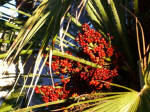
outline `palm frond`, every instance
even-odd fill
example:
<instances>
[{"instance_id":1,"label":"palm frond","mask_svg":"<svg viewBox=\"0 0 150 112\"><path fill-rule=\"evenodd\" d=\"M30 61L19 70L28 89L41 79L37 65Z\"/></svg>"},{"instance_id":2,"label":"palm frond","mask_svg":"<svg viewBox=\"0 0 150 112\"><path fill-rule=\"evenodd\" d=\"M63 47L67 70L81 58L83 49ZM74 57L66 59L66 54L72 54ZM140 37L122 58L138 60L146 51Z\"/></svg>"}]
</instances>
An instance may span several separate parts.
<instances>
[{"instance_id":1,"label":"palm frond","mask_svg":"<svg viewBox=\"0 0 150 112\"><path fill-rule=\"evenodd\" d=\"M135 104L135 99L139 99L137 92L131 92L121 95L116 95L113 100L110 96L106 97L107 98L108 98L108 99L100 104L99 105L87 110L84 111L86 112L96 112L100 111L101 112L106 112L104 111L109 112L113 112L111 111L116 112L131 112L129 111L133 104ZM110 100L109 98L110 97Z\"/></svg>"},{"instance_id":2,"label":"palm frond","mask_svg":"<svg viewBox=\"0 0 150 112\"><path fill-rule=\"evenodd\" d=\"M45 107L46 106L50 106L56 104L63 103L67 101L68 100L57 100L59 101L50 102L37 105L31 106L27 108L17 109L19 110L13 111L15 112L19 112L23 111L24 112L28 112L36 108Z\"/></svg>"},{"instance_id":3,"label":"palm frond","mask_svg":"<svg viewBox=\"0 0 150 112\"><path fill-rule=\"evenodd\" d=\"M142 90L139 92L134 91L134 90L127 92L114 92L102 93L90 94L92 95L96 95L100 96L100 95L104 96L96 99L84 101L78 102L71 105L65 108L67 108L68 109L75 106L83 104L87 104L87 103L91 105L91 108L85 109L83 112L115 112L145 112L150 110L150 107L148 106L150 102L150 88L148 86L144 86ZM94 102L96 105L97 106L92 106L93 104Z\"/></svg>"},{"instance_id":4,"label":"palm frond","mask_svg":"<svg viewBox=\"0 0 150 112\"><path fill-rule=\"evenodd\" d=\"M10 111L8 112L13 111L13 108L17 107L16 100L19 94L20 90L20 88L17 88L19 89L15 89L17 90L15 91L8 97L7 98L1 106L0 109L1 112L7 112ZM24 93L20 96L23 97Z\"/></svg>"},{"instance_id":5,"label":"palm frond","mask_svg":"<svg viewBox=\"0 0 150 112\"><path fill-rule=\"evenodd\" d=\"M100 0L89 0L87 4L86 11L87 9L88 14L90 19L93 20L92 23L95 27L96 28L101 32L102 30L105 34L109 33L115 37L116 37L116 43L125 54L127 59L128 60L130 65L133 66L134 64L133 59L132 61L131 51L129 49L129 45L127 45L128 41L127 38L127 34L125 24L126 24L124 20L125 20L125 16L123 15L126 15L124 9L119 5L123 2L119 2L115 0L104 1ZM119 41L120 43L117 42Z\"/></svg>"},{"instance_id":6,"label":"palm frond","mask_svg":"<svg viewBox=\"0 0 150 112\"><path fill-rule=\"evenodd\" d=\"M138 0L134 0L134 9L136 14L140 13L139 12L139 4Z\"/></svg>"}]
</instances>

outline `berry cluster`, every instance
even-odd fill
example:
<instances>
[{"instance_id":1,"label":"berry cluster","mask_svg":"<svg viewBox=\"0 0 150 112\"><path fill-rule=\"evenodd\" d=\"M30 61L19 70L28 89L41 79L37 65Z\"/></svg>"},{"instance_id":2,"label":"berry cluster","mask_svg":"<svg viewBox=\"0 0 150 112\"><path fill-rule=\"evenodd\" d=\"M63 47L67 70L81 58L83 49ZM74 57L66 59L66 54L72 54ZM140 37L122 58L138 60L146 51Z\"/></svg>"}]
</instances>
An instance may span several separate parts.
<instances>
[{"instance_id":1,"label":"berry cluster","mask_svg":"<svg viewBox=\"0 0 150 112\"><path fill-rule=\"evenodd\" d=\"M117 55L112 45L111 46L111 42L112 36L111 38L109 34L107 34L107 38L102 35L98 32L90 27L90 26L86 23L82 25L82 30L78 35L75 40L80 45L81 49L76 55L83 58L84 56L84 59L95 63L101 67L99 68L94 68L78 62L65 58L57 56L53 56L52 69L56 75L60 77L61 81L59 84L55 83L56 86L60 85L63 87L58 89L48 86L47 88L43 88L46 86L40 88L36 88L36 93L40 93L43 97L43 101L47 102L50 101L55 101L58 99L62 99L67 98L75 94L78 95L85 93L89 93L94 91L101 90L104 86L109 89L109 82L111 82L113 78L114 77L118 75L117 70L118 66L116 66L116 60L115 55ZM68 50L66 53L71 54ZM69 78L65 79L64 76Z\"/></svg>"},{"instance_id":2,"label":"berry cluster","mask_svg":"<svg viewBox=\"0 0 150 112\"><path fill-rule=\"evenodd\" d=\"M76 40L83 49L83 52L88 55L89 58L90 56L90 61L94 62L101 65L101 66L105 65L104 62L104 61L106 58L110 58L113 54L114 50L111 44L111 38L113 38L109 36L109 33L108 36L107 40L98 32L93 29L90 28L88 24L83 24L82 29L83 32L78 34L78 38L77 36Z\"/></svg>"},{"instance_id":3,"label":"berry cluster","mask_svg":"<svg viewBox=\"0 0 150 112\"><path fill-rule=\"evenodd\" d=\"M72 61L74 60L65 59L67 58L62 58L57 56L53 56L52 70L56 72L55 73L56 75L60 75L60 73L64 74L69 73L74 70L73 69L72 67L74 62ZM69 51L65 52L72 55L72 53L70 53Z\"/></svg>"},{"instance_id":4,"label":"berry cluster","mask_svg":"<svg viewBox=\"0 0 150 112\"><path fill-rule=\"evenodd\" d=\"M65 86L62 87L64 88L55 88L51 86L44 86L38 87L38 85L35 89L35 93L41 94L42 95L42 99L44 102L57 101L58 99L62 99L60 100L68 98L68 96L70 92L70 90L66 90L65 87ZM71 79L65 79L67 80L63 80L63 84L65 85L67 83L69 83L67 82Z\"/></svg>"}]
</instances>

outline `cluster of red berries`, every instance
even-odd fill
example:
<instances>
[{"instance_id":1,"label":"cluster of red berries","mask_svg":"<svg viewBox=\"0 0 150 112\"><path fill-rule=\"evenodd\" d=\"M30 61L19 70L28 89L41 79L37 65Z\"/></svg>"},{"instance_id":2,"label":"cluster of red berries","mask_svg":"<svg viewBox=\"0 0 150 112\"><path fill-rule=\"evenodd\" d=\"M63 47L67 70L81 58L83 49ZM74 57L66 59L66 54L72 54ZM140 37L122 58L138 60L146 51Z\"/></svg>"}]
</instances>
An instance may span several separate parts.
<instances>
[{"instance_id":1,"label":"cluster of red berries","mask_svg":"<svg viewBox=\"0 0 150 112\"><path fill-rule=\"evenodd\" d=\"M44 86L38 87L38 85L35 89L35 93L41 94L42 96L42 100L47 103L48 102L53 101L57 101L58 99L62 99L60 100L68 98L68 96L70 92L70 90L66 90L65 86L64 86L61 88L55 88L51 86ZM66 80L62 79L64 80L62 81L64 85L68 83L70 79L64 79Z\"/></svg>"},{"instance_id":2,"label":"cluster of red berries","mask_svg":"<svg viewBox=\"0 0 150 112\"><path fill-rule=\"evenodd\" d=\"M59 76L61 80L61 84L59 84L63 87L58 89L53 88L50 86L45 89L43 87L39 88L36 88L36 93L40 93L43 97L43 101L47 102L50 101L55 101L58 99L63 99L68 97L72 94L76 94L79 95L85 93L93 92L93 91L102 89L104 85L107 88L109 88L109 82L111 82L113 78L114 77L118 75L117 70L118 67L113 64L112 63L112 62L116 62L113 57L115 53L115 51L112 45L111 44L111 39L113 38L108 35L107 34L107 38L102 35L98 32L90 27L90 26L86 23L82 25L82 30L78 35L75 40L77 41L81 48L82 48L80 52L76 54L79 57L84 57L86 61L87 60L95 63L101 67L99 68L94 68L78 62L65 58L57 56L53 56L52 69L53 70L55 74ZM66 74L67 78L68 76L67 80L63 78ZM68 50L66 53L71 54ZM54 85L58 85L58 82L57 84Z\"/></svg>"},{"instance_id":3,"label":"cluster of red berries","mask_svg":"<svg viewBox=\"0 0 150 112\"><path fill-rule=\"evenodd\" d=\"M71 73L73 71L74 71L72 66L75 65L73 63L75 62L72 60L70 60L66 58L62 58L57 56L53 56L52 70L54 71L56 75L60 75L61 72L62 74ZM65 52L72 55L73 54L68 51Z\"/></svg>"},{"instance_id":4,"label":"cluster of red berries","mask_svg":"<svg viewBox=\"0 0 150 112\"><path fill-rule=\"evenodd\" d=\"M114 50L111 44L111 39L113 38L109 36L109 33L107 39L107 40L98 32L95 30L90 28L88 24L83 24L82 28L83 34L82 32L78 34L78 37L76 39L77 43L78 41L80 45L83 49L84 50L82 51L90 57L90 61L94 62L101 65L101 66L105 65L104 62L105 58L110 58L113 54Z\"/></svg>"}]
</instances>

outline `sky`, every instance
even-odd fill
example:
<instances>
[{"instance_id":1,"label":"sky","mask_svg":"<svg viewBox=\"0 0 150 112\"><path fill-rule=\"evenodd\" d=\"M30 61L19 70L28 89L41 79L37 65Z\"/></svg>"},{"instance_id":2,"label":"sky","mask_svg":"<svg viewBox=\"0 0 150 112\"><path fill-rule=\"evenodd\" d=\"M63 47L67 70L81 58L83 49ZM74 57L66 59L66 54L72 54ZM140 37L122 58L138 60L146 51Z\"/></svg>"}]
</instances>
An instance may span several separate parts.
<instances>
[{"instance_id":1,"label":"sky","mask_svg":"<svg viewBox=\"0 0 150 112\"><path fill-rule=\"evenodd\" d=\"M11 9L6 8L2 6L0 8L0 16L2 16L1 12L11 16L16 17L18 14L14 11ZM4 6L5 6L16 9L16 7L12 5L6 3ZM15 0L11 0L9 3L16 5L15 4Z\"/></svg>"}]
</instances>

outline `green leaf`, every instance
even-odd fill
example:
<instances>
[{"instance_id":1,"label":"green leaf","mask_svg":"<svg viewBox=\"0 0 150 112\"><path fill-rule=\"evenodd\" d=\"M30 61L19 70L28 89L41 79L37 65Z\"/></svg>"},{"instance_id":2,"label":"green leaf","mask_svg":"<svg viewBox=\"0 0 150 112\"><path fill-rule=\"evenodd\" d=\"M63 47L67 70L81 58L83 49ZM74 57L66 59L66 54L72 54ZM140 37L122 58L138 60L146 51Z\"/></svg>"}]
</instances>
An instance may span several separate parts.
<instances>
[{"instance_id":1,"label":"green leaf","mask_svg":"<svg viewBox=\"0 0 150 112\"><path fill-rule=\"evenodd\" d=\"M71 21L76 25L79 27L81 27L81 23L75 18L73 16L72 17L70 13L67 13L67 16L70 17L71 17Z\"/></svg>"},{"instance_id":2,"label":"green leaf","mask_svg":"<svg viewBox=\"0 0 150 112\"><path fill-rule=\"evenodd\" d=\"M109 33L115 37L114 41L117 46L119 46L119 48L125 55L128 61L130 66L133 68L135 67L135 63L133 61L133 55L131 50L129 50L130 46L128 41L127 39L126 24L125 22L126 18L125 16L126 14L125 10L122 8L120 4L124 3L122 1L112 0L88 0L88 2L86 8L87 11L90 19L92 20L92 23L96 29L100 31L100 32L103 31L105 35L106 34Z\"/></svg>"},{"instance_id":3,"label":"green leaf","mask_svg":"<svg viewBox=\"0 0 150 112\"><path fill-rule=\"evenodd\" d=\"M100 25L101 25L100 20L101 22L101 19L99 15L92 4L90 0L89 0L87 5L86 8L87 11L89 16L92 18L90 19L96 22Z\"/></svg>"},{"instance_id":4,"label":"green leaf","mask_svg":"<svg viewBox=\"0 0 150 112\"><path fill-rule=\"evenodd\" d=\"M112 100L111 96L103 96L105 97L101 99L107 98L106 99L108 100L105 100L98 105L92 108L85 110L85 112L113 112L111 111L116 112L130 112L131 107L133 112L134 111L135 112L137 108L132 108L133 105L134 107L136 103L136 107L137 107L139 103L139 99L138 92L129 92L121 95L115 95L115 96Z\"/></svg>"},{"instance_id":5,"label":"green leaf","mask_svg":"<svg viewBox=\"0 0 150 112\"><path fill-rule=\"evenodd\" d=\"M32 110L33 109L42 107L47 106L48 106L61 103L66 102L66 100L57 100L59 101L55 101L42 104L32 106L25 108L19 109L13 112L28 112Z\"/></svg>"},{"instance_id":6,"label":"green leaf","mask_svg":"<svg viewBox=\"0 0 150 112\"><path fill-rule=\"evenodd\" d=\"M138 0L134 0L134 9L136 14L140 13L139 12L139 5Z\"/></svg>"},{"instance_id":7,"label":"green leaf","mask_svg":"<svg viewBox=\"0 0 150 112\"><path fill-rule=\"evenodd\" d=\"M101 66L96 64L97 63L95 63L88 61L85 60L74 56L70 55L66 53L63 53L57 50L53 50L53 55L54 55L66 58L76 61L77 61L84 64L97 68L101 68Z\"/></svg>"},{"instance_id":8,"label":"green leaf","mask_svg":"<svg viewBox=\"0 0 150 112\"><path fill-rule=\"evenodd\" d=\"M150 87L150 54L149 52L148 59L148 64L145 71L144 76L144 80L146 85Z\"/></svg>"},{"instance_id":9,"label":"green leaf","mask_svg":"<svg viewBox=\"0 0 150 112\"><path fill-rule=\"evenodd\" d=\"M11 95L6 98L2 104L0 108L0 112L10 112L16 108L17 108L16 105L17 107L16 100L18 97L20 92L20 88L18 89L14 89L16 90L12 93L11 94ZM24 93L20 96L22 97L24 94Z\"/></svg>"},{"instance_id":10,"label":"green leaf","mask_svg":"<svg viewBox=\"0 0 150 112\"><path fill-rule=\"evenodd\" d=\"M13 11L15 11L26 16L31 17L31 15L23 11L12 8L9 8Z\"/></svg>"},{"instance_id":11,"label":"green leaf","mask_svg":"<svg viewBox=\"0 0 150 112\"><path fill-rule=\"evenodd\" d=\"M21 27L15 24L8 22L4 20L0 20L0 27L7 27L12 28L17 30L21 29Z\"/></svg>"},{"instance_id":12,"label":"green leaf","mask_svg":"<svg viewBox=\"0 0 150 112\"><path fill-rule=\"evenodd\" d=\"M150 105L149 107L150 103L150 88L148 86L144 86L139 95L140 95L140 102L137 112L149 112L150 110Z\"/></svg>"}]
</instances>

